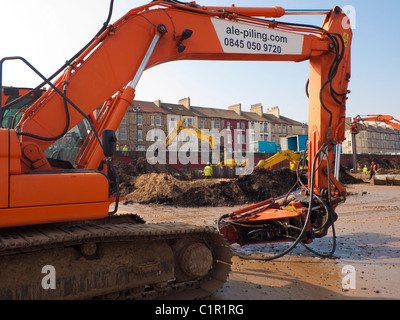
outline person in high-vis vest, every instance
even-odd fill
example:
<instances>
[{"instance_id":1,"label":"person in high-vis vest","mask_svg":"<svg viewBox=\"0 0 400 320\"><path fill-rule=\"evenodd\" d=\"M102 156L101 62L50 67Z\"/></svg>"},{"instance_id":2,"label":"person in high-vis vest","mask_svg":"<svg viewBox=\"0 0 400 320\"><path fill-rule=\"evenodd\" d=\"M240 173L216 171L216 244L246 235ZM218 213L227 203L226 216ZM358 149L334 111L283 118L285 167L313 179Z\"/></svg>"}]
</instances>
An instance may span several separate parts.
<instances>
[{"instance_id":1,"label":"person in high-vis vest","mask_svg":"<svg viewBox=\"0 0 400 320\"><path fill-rule=\"evenodd\" d=\"M212 163L208 162L206 167L204 169L204 177L207 179L211 178L213 173L213 168L212 170L211 164Z\"/></svg>"},{"instance_id":2,"label":"person in high-vis vest","mask_svg":"<svg viewBox=\"0 0 400 320\"><path fill-rule=\"evenodd\" d=\"M374 175L375 175L377 171L377 167L374 161L372 163L371 161L370 171L370 175L369 180L371 180Z\"/></svg>"}]
</instances>

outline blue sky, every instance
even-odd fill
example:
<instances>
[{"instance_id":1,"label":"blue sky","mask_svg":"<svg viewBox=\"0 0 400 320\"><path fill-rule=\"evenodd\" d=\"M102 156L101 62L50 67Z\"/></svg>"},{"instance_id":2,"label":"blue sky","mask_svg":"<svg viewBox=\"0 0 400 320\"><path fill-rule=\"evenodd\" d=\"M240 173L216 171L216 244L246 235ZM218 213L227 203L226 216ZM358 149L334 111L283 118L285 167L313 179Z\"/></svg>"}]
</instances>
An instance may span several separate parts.
<instances>
[{"instance_id":1,"label":"blue sky","mask_svg":"<svg viewBox=\"0 0 400 320\"><path fill-rule=\"evenodd\" d=\"M265 109L278 105L282 114L295 120L308 122L308 102L304 92L305 83L308 77L308 62L243 62L179 61L161 65L145 71L136 89L136 99L152 101L160 99L165 102L177 103L180 98L190 97L192 105L225 109L231 104L242 103L242 110L249 110L251 104L262 103ZM400 90L399 67L398 61L400 45L397 16L400 8L400 1L339 0L301 1L289 0L285 1L241 0L198 0L197 4L229 6L233 3L237 6L281 6L286 9L328 9L337 5L341 7L350 6L354 8L354 23L352 51L352 75L349 87L351 91L347 105L347 115L386 114L399 118L400 104L398 94ZM12 0L0 0L0 23L2 43L0 47L0 57L15 55L23 56L45 75L49 76L91 39L105 20L108 13L109 0ZM40 80L18 62L5 65L3 84L15 86L35 86ZM113 15L111 21L115 21L130 9L145 4L150 1L115 0ZM323 16L285 16L281 20L321 25Z\"/></svg>"}]
</instances>

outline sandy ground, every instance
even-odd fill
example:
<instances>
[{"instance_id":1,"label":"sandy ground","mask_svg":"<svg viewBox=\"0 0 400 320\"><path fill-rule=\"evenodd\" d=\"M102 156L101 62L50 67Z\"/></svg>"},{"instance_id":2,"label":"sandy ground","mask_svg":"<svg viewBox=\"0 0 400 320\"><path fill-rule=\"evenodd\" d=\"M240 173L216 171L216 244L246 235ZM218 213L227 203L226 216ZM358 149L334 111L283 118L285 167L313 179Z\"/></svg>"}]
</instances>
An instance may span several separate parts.
<instances>
[{"instance_id":1,"label":"sandy ground","mask_svg":"<svg viewBox=\"0 0 400 320\"><path fill-rule=\"evenodd\" d=\"M372 186L368 184L348 185L349 195L346 202L338 207L337 211L339 218L335 224L336 236L335 259L325 259L315 256L300 245L284 257L271 261L244 260L236 256L232 257L233 262L229 278L225 285L209 299L216 300L232 300L317 299L321 300L370 299L400 299L400 186ZM134 212L140 215L149 223L179 221L199 225L216 225L216 220L222 215L238 208L234 207L179 208L167 206L141 205L134 204L120 207L121 212ZM268 245L250 246L240 249L247 253L273 253L280 249L281 245ZM313 241L312 248L327 252L332 244L332 237L329 233L327 237Z\"/></svg>"}]
</instances>

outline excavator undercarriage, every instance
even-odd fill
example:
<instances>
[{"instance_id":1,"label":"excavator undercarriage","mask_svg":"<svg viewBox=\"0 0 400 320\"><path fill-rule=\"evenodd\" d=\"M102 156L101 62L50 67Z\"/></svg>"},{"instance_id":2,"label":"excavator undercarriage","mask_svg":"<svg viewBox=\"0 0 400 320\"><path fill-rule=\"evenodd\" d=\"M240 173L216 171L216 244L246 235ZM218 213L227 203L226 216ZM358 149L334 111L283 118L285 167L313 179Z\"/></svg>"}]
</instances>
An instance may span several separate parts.
<instances>
[{"instance_id":1,"label":"excavator undercarriage","mask_svg":"<svg viewBox=\"0 0 400 320\"><path fill-rule=\"evenodd\" d=\"M180 223L146 224L137 215L118 215L99 220L81 221L17 228L8 228L1 231L0 238L0 299L119 299L152 299L167 296L183 299L199 299L211 295L223 285L227 278L230 268L231 252L225 241L217 231L207 227L200 227ZM46 270L54 270L55 279L51 279L52 274Z\"/></svg>"}]
</instances>

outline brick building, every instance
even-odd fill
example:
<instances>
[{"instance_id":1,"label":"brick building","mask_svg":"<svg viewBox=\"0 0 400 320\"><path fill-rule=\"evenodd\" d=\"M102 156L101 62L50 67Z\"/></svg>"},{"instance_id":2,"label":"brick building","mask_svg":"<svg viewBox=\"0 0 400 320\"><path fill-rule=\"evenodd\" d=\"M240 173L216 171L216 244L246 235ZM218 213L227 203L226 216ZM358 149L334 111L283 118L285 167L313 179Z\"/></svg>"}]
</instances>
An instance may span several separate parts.
<instances>
[{"instance_id":1,"label":"brick building","mask_svg":"<svg viewBox=\"0 0 400 320\"><path fill-rule=\"evenodd\" d=\"M180 120L184 120L186 126L192 125L208 133L215 134L220 140L220 145L227 150L249 150L249 141L271 141L280 144L280 138L299 134L307 134L307 126L294 120L280 115L278 106L263 112L263 107L260 103L251 106L250 111L243 111L241 104L236 104L223 109L196 106L192 106L189 98L183 98L176 104L163 102L159 100L152 102L135 100L129 108L117 132L118 143L122 146L127 145L129 150L135 150L144 151L157 140L163 141L168 134L172 131ZM170 147L169 151L176 151L181 150L182 146L189 146L192 151L204 151L205 147L193 134L182 132ZM252 135L248 136L249 131Z\"/></svg>"},{"instance_id":2,"label":"brick building","mask_svg":"<svg viewBox=\"0 0 400 320\"><path fill-rule=\"evenodd\" d=\"M144 151L156 140L162 140L167 129L166 112L160 108L153 102L135 100L130 106L117 131L117 139L122 151L121 146L127 146L128 150Z\"/></svg>"}]
</instances>

